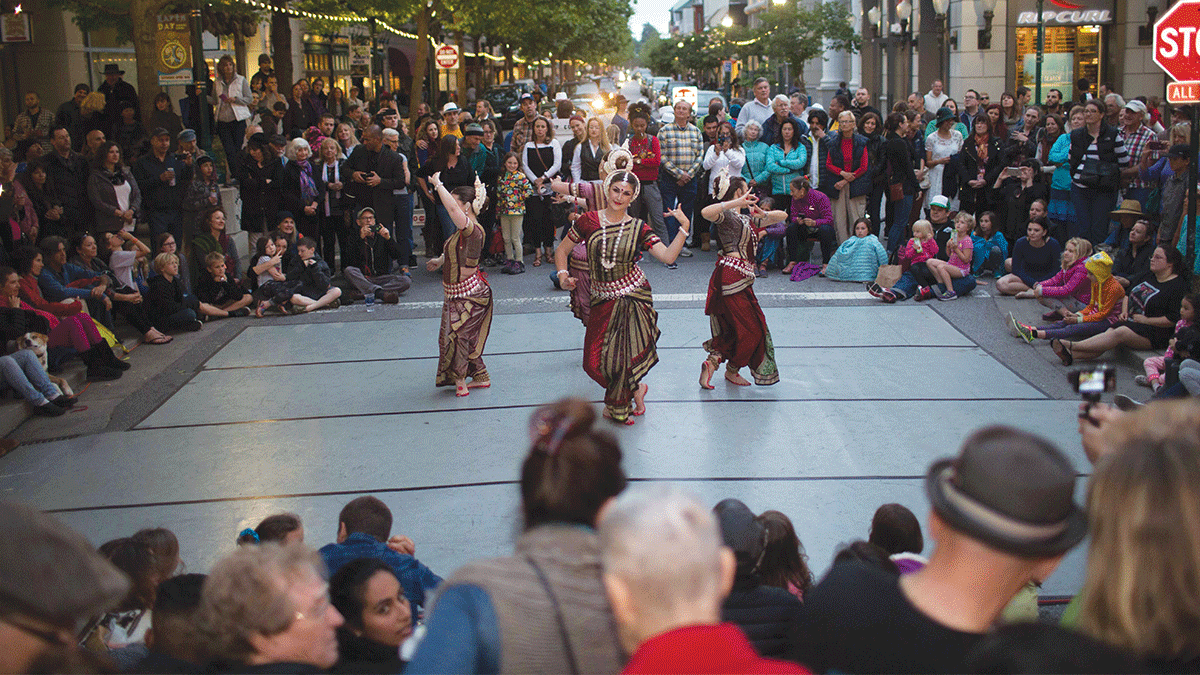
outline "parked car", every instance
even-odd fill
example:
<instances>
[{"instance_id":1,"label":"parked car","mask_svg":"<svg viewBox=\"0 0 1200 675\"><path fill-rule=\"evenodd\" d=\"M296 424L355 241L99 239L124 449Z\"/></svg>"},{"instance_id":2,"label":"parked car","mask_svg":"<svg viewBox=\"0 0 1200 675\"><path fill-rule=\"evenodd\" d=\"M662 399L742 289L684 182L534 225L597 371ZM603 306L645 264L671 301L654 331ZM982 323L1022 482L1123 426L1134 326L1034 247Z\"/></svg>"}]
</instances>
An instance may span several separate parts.
<instances>
[{"instance_id":1,"label":"parked car","mask_svg":"<svg viewBox=\"0 0 1200 675\"><path fill-rule=\"evenodd\" d=\"M531 81L528 85L518 82L510 84L498 85L487 88L483 93L483 98L491 104L493 109L500 118L501 128L510 129L522 115L519 103L521 94L532 92L533 86Z\"/></svg>"},{"instance_id":2,"label":"parked car","mask_svg":"<svg viewBox=\"0 0 1200 675\"><path fill-rule=\"evenodd\" d=\"M712 99L716 98L721 100L727 114L728 111L728 102L724 95L717 91L707 90L698 90L696 93L697 97L696 108L696 115L706 115L709 104Z\"/></svg>"}]
</instances>

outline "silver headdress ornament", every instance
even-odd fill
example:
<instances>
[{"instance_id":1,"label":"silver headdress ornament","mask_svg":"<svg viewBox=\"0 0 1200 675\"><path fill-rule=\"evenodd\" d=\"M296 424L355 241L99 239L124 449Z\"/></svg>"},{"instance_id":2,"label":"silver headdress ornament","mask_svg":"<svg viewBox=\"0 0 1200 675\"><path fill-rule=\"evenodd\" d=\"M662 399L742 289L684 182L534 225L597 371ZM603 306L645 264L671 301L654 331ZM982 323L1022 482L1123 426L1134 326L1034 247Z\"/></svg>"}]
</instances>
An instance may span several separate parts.
<instances>
[{"instance_id":1,"label":"silver headdress ornament","mask_svg":"<svg viewBox=\"0 0 1200 675\"><path fill-rule=\"evenodd\" d=\"M472 206L476 214L481 213L486 204L487 196L485 187L478 176L476 176L474 187L476 194L472 204Z\"/></svg>"},{"instance_id":2,"label":"silver headdress ornament","mask_svg":"<svg viewBox=\"0 0 1200 675\"><path fill-rule=\"evenodd\" d=\"M603 186L606 196L610 189L612 182L618 171L624 171L629 173L633 179L634 192L633 199L636 200L640 193L640 182L632 172L633 156L629 149L629 139L626 139L625 143L611 151L608 158L605 163L605 167L608 172L603 182ZM609 161L613 162L611 166L615 166L617 158L622 156L627 157L625 169L610 169Z\"/></svg>"},{"instance_id":3,"label":"silver headdress ornament","mask_svg":"<svg viewBox=\"0 0 1200 675\"><path fill-rule=\"evenodd\" d=\"M719 169L714 181L713 182L712 196L716 199L720 200L727 192L729 188L731 179L730 171L728 164Z\"/></svg>"},{"instance_id":4,"label":"silver headdress ornament","mask_svg":"<svg viewBox=\"0 0 1200 675\"><path fill-rule=\"evenodd\" d=\"M603 164L603 171L608 175L623 170L628 170L632 167L633 161L632 155L626 147L622 146L613 149L609 152Z\"/></svg>"}]
</instances>

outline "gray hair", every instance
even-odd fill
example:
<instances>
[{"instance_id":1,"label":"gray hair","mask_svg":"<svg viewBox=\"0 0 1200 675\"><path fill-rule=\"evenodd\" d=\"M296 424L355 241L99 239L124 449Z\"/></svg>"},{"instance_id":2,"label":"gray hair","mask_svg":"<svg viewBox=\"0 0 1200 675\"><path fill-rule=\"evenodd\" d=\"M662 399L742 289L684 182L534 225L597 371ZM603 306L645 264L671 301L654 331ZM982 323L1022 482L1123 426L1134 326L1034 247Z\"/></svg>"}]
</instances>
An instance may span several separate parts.
<instances>
[{"instance_id":1,"label":"gray hair","mask_svg":"<svg viewBox=\"0 0 1200 675\"><path fill-rule=\"evenodd\" d=\"M1106 105L1110 99L1116 99L1118 108L1125 108L1126 102L1122 96L1116 93L1110 93L1105 96L1104 101Z\"/></svg>"},{"instance_id":2,"label":"gray hair","mask_svg":"<svg viewBox=\"0 0 1200 675\"><path fill-rule=\"evenodd\" d=\"M268 541L259 546L241 547L216 564L204 583L197 621L204 636L210 653L241 662L256 652L249 638L256 634L270 636L283 632L294 622L298 608L294 606L288 590L291 585L311 574L323 578L324 565L320 556L311 549L299 544L283 546Z\"/></svg>"},{"instance_id":3,"label":"gray hair","mask_svg":"<svg viewBox=\"0 0 1200 675\"><path fill-rule=\"evenodd\" d=\"M657 604L642 611L669 614L676 608L690 606L708 601L720 603L722 537L713 513L689 493L677 487L659 484L626 489L606 510L598 525L602 561L606 574L624 581L634 596Z\"/></svg>"},{"instance_id":4,"label":"gray hair","mask_svg":"<svg viewBox=\"0 0 1200 675\"><path fill-rule=\"evenodd\" d=\"M777 94L772 100L772 105L778 104L782 104L790 106L791 101L790 97L784 94Z\"/></svg>"},{"instance_id":5,"label":"gray hair","mask_svg":"<svg viewBox=\"0 0 1200 675\"><path fill-rule=\"evenodd\" d=\"M399 134L398 130L391 128L385 128L382 133L385 138L399 138Z\"/></svg>"},{"instance_id":6,"label":"gray hair","mask_svg":"<svg viewBox=\"0 0 1200 675\"><path fill-rule=\"evenodd\" d=\"M285 155L289 161L296 161L296 154L299 148L303 148L308 149L311 156L312 150L307 140L301 137L297 137L289 141L285 149Z\"/></svg>"}]
</instances>

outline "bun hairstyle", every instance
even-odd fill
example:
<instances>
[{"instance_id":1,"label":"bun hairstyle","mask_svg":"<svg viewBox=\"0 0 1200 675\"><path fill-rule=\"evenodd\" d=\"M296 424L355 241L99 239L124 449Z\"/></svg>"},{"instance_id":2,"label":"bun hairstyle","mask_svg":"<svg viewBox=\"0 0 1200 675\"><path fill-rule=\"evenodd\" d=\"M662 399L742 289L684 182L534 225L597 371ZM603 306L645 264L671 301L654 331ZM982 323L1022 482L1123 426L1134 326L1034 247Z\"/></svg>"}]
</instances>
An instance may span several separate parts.
<instances>
[{"instance_id":1,"label":"bun hairstyle","mask_svg":"<svg viewBox=\"0 0 1200 675\"><path fill-rule=\"evenodd\" d=\"M621 466L622 454L616 439L610 432L592 429L597 417L591 404L583 400L568 398L539 408L530 419L531 449L522 466L520 485L525 529L552 522L568 523L593 526L600 509L606 501L622 492L626 486L627 478Z\"/></svg>"},{"instance_id":2,"label":"bun hairstyle","mask_svg":"<svg viewBox=\"0 0 1200 675\"><path fill-rule=\"evenodd\" d=\"M463 186L452 189L451 194L461 202L472 206L476 214L480 213L483 207L486 203L486 192L478 182L478 178L476 178L477 186Z\"/></svg>"},{"instance_id":3,"label":"bun hairstyle","mask_svg":"<svg viewBox=\"0 0 1200 675\"><path fill-rule=\"evenodd\" d=\"M293 513L281 513L269 516L259 523L257 527L253 529L248 528L239 533L236 543L240 546L247 544L256 544L266 542L284 543L289 534L303 527L300 517Z\"/></svg>"},{"instance_id":4,"label":"bun hairstyle","mask_svg":"<svg viewBox=\"0 0 1200 675\"><path fill-rule=\"evenodd\" d=\"M720 201L726 201L731 200L738 191L747 187L745 179L740 176L732 176L727 166L721 168L718 172L717 177L713 185L713 196Z\"/></svg>"}]
</instances>

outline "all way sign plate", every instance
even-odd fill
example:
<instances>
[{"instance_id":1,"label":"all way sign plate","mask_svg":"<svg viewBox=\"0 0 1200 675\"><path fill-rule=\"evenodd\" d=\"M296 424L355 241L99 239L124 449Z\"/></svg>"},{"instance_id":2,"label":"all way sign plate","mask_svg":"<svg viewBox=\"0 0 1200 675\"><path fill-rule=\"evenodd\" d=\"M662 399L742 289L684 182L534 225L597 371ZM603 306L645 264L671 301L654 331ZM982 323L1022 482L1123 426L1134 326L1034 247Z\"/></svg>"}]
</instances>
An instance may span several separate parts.
<instances>
[{"instance_id":1,"label":"all way sign plate","mask_svg":"<svg viewBox=\"0 0 1200 675\"><path fill-rule=\"evenodd\" d=\"M1200 81L1184 81L1182 82L1169 82L1167 85L1167 99L1169 103L1176 104L1191 104L1200 103Z\"/></svg>"}]
</instances>

